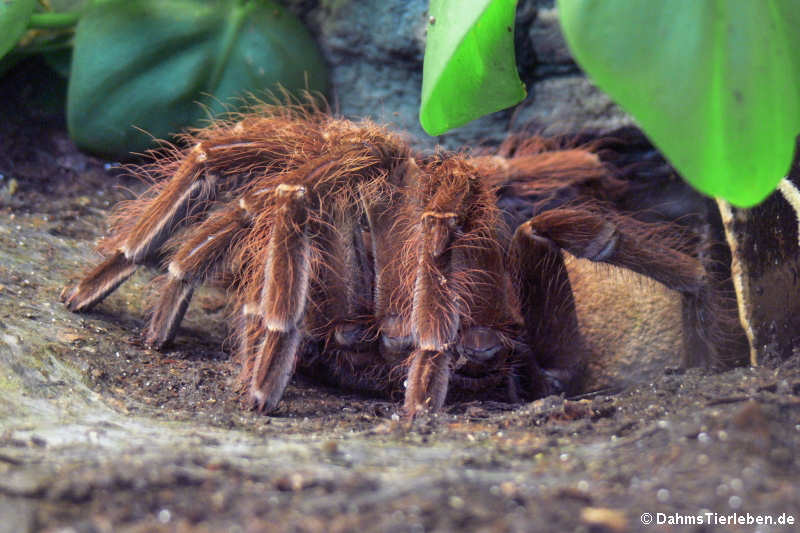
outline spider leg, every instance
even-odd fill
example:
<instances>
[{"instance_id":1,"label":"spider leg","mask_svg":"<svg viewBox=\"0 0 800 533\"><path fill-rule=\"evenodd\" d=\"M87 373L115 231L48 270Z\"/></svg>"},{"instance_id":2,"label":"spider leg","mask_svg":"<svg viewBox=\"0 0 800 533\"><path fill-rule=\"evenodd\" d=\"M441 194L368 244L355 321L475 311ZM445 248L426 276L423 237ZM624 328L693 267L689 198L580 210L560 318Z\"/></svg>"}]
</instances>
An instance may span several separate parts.
<instances>
[{"instance_id":1,"label":"spider leg","mask_svg":"<svg viewBox=\"0 0 800 533\"><path fill-rule=\"evenodd\" d=\"M72 287L66 287L61 291L60 297L70 311L80 311L89 310L128 279L137 269L137 265L128 260L122 252L115 252L87 273L83 279L76 285Z\"/></svg>"},{"instance_id":2,"label":"spider leg","mask_svg":"<svg viewBox=\"0 0 800 533\"><path fill-rule=\"evenodd\" d=\"M250 367L249 400L255 409L264 412L274 411L292 375L302 335L298 327L303 315L307 299L311 266L310 259L310 244L307 228L307 195L305 186L281 184L275 189L276 215L272 221L270 238L267 246L263 288L258 306L261 324L257 326L252 319L244 321L252 329L263 329L263 336L254 352L252 365L247 361L244 367Z\"/></svg>"},{"instance_id":3,"label":"spider leg","mask_svg":"<svg viewBox=\"0 0 800 533\"><path fill-rule=\"evenodd\" d=\"M513 275L520 299L520 306L525 324L525 341L516 349L523 372L520 376L520 388L529 399L554 393L570 392L575 388L582 374L582 367L587 349L579 330L573 294L564 261L559 248L555 243L531 230L535 226L531 223L522 225L516 230L511 242L509 253Z\"/></svg>"},{"instance_id":4,"label":"spider leg","mask_svg":"<svg viewBox=\"0 0 800 533\"><path fill-rule=\"evenodd\" d=\"M316 340L313 325L326 322L335 342L356 345L364 332L351 318L361 303L369 304L367 282L354 287L367 273L365 244L357 240L356 229L359 219L354 182L374 178L382 162L361 145L338 152L327 153L291 171L293 184L283 183L274 188L274 204L269 207L270 214L255 221L250 245L244 245L265 256L263 271L246 273L244 279L245 304L257 300L261 325L253 325L253 319L243 321L253 331L263 330L263 340L248 343L254 352L241 354L244 359L242 378L248 380L249 400L256 410L269 412L275 409L295 369L299 347L306 333ZM324 302L308 306L310 297L320 295ZM268 231L259 228L263 218L269 227ZM333 311L329 304L337 301L341 307ZM340 274L343 279L334 279Z\"/></svg>"},{"instance_id":5,"label":"spider leg","mask_svg":"<svg viewBox=\"0 0 800 533\"><path fill-rule=\"evenodd\" d=\"M446 397L454 353L460 343L460 329L472 326L475 312L475 295L480 300L481 287L468 272L481 272L481 261L489 256L494 242L494 201L492 193L484 189L476 178L474 168L458 157L431 162L420 176L415 194L420 196L414 215L419 218L404 257L405 269L413 271L413 285L405 290L411 293L410 327L416 348L410 357L405 403L406 414L411 417L420 409L436 410L442 407ZM480 264L471 266L471 259L476 259Z\"/></svg>"},{"instance_id":6,"label":"spider leg","mask_svg":"<svg viewBox=\"0 0 800 533\"><path fill-rule=\"evenodd\" d=\"M450 350L437 351L421 349L417 349L411 354L407 378L404 405L404 413L412 418L417 412L429 410L434 411L440 409L444 404L447 395L452 361L452 355Z\"/></svg>"},{"instance_id":7,"label":"spider leg","mask_svg":"<svg viewBox=\"0 0 800 533\"><path fill-rule=\"evenodd\" d=\"M145 344L159 350L170 342L174 337L191 299L194 288L218 270L236 238L250 225L252 218L254 198L245 196L235 207L225 208L215 213L191 231L171 257L167 273L158 288L159 299L155 306L149 322L145 336Z\"/></svg>"},{"instance_id":8,"label":"spider leg","mask_svg":"<svg viewBox=\"0 0 800 533\"><path fill-rule=\"evenodd\" d=\"M672 225L643 223L629 216L603 211L586 206L582 208L564 208L543 212L517 229L533 239L545 239L575 256L623 267L649 277L682 294L683 299L684 333L687 343L687 364L719 361L732 355L723 352L736 349L736 332L727 326L736 321L727 317L730 311L720 290L720 283L712 277L701 261L689 252L688 239L682 238Z\"/></svg>"},{"instance_id":9,"label":"spider leg","mask_svg":"<svg viewBox=\"0 0 800 533\"><path fill-rule=\"evenodd\" d=\"M157 253L166 240L194 209L193 204L207 199L211 194L214 183L217 179L216 174L205 172L205 163L208 158L206 149L199 143L191 150L174 175L167 186L149 206L129 232L128 236L118 249L131 261L140 264Z\"/></svg>"},{"instance_id":10,"label":"spider leg","mask_svg":"<svg viewBox=\"0 0 800 533\"><path fill-rule=\"evenodd\" d=\"M431 211L423 213L421 227L421 246L418 251L417 264L414 280L411 316L411 330L417 349L411 354L405 399L405 414L412 416L421 409L438 410L444 404L450 372L451 352L457 339L460 322L459 302L448 283L452 265L452 252L450 245L454 235L451 225L455 215L450 212L443 213Z\"/></svg>"},{"instance_id":11,"label":"spider leg","mask_svg":"<svg viewBox=\"0 0 800 533\"><path fill-rule=\"evenodd\" d=\"M152 259L164 242L176 228L193 210L193 203L204 203L211 193L217 175L205 173L206 150L198 143L190 152L178 168L173 177L159 195L152 199L129 230L111 240L113 247L110 257L92 270L73 288L63 290L61 297L70 311L87 311L116 289L136 270L136 266Z\"/></svg>"}]
</instances>

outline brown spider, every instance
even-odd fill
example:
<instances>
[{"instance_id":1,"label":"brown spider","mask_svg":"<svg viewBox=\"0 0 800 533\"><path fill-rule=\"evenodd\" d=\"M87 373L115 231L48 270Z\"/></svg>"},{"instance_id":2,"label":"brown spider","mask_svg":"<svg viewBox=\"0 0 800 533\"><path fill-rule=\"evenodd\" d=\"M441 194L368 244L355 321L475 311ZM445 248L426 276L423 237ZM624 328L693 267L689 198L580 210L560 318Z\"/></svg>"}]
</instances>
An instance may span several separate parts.
<instances>
[{"instance_id":1,"label":"brown spider","mask_svg":"<svg viewBox=\"0 0 800 533\"><path fill-rule=\"evenodd\" d=\"M98 245L106 259L61 295L70 311L86 311L108 296L142 264L163 265L167 273L157 280L159 295L143 339L157 350L172 341L196 286L210 280L226 280L237 315L236 337L241 387L250 406L260 411L274 411L296 367L341 387L385 394L404 389L406 414L441 408L448 393L476 393L516 401L576 390L587 350L578 330L573 298L561 251L639 272L683 293L685 330L689 346L706 361L722 360L730 349L730 306L725 306L723 292L690 245L691 241L677 225L645 223L614 206L626 185L588 148L570 148L537 138L510 138L495 155L473 156L441 152L428 156L415 153L402 138L370 122L354 123L315 109L260 104L249 112L184 135L187 149L172 149L138 171L155 182L140 198L119 205L112 220L113 232Z\"/></svg>"}]
</instances>

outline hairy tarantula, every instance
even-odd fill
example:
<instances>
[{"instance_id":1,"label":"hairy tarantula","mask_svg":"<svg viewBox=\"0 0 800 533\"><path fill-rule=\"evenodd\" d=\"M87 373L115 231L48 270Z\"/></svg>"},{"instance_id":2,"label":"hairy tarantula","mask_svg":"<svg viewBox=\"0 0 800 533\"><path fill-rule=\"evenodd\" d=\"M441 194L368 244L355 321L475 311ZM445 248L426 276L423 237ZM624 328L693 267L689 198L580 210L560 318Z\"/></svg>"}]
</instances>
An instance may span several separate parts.
<instances>
[{"instance_id":1,"label":"hairy tarantula","mask_svg":"<svg viewBox=\"0 0 800 533\"><path fill-rule=\"evenodd\" d=\"M318 108L259 104L253 110L184 135L185 149L171 148L137 171L155 181L141 197L118 205L112 219L112 232L98 246L105 259L74 286L63 290L62 299L71 311L88 311L122 284L141 265L161 266L167 272L156 280L158 297L143 338L146 344L159 350L173 339L196 286L219 279L228 287L233 302L241 390L252 409L273 412L296 368L346 388L383 393L404 390L406 414L442 407L448 392L475 392L517 401L576 389L586 350L579 335L572 293L561 251L592 260L618 265L650 277L683 294L685 334L693 351L708 360L722 360L730 348L726 328L731 318L719 285L678 225L643 222L614 204L626 186L590 147L567 147L539 138L511 138L494 154L468 156L454 153L416 154L402 138L372 123L341 120Z\"/></svg>"}]
</instances>

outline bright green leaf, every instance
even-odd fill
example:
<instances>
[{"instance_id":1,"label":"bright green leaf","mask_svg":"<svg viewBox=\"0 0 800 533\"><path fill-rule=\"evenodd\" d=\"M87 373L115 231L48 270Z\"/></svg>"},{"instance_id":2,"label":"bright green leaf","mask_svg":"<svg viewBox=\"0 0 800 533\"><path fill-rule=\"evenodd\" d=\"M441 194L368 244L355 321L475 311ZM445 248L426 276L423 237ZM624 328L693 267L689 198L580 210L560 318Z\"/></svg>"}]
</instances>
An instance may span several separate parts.
<instances>
[{"instance_id":1,"label":"bright green leaf","mask_svg":"<svg viewBox=\"0 0 800 533\"><path fill-rule=\"evenodd\" d=\"M630 112L660 150L688 181L704 193L725 198L737 206L750 206L762 201L788 172L800 126L800 0L559 0L558 5L563 29L574 56L599 87Z\"/></svg>"},{"instance_id":2,"label":"bright green leaf","mask_svg":"<svg viewBox=\"0 0 800 533\"><path fill-rule=\"evenodd\" d=\"M524 99L526 92L517 72L514 56L514 24L516 0L431 0L429 8L431 19L429 23L423 73L422 100L420 111L420 122L429 135L438 135L469 122L481 116L513 105Z\"/></svg>"},{"instance_id":3,"label":"bright green leaf","mask_svg":"<svg viewBox=\"0 0 800 533\"><path fill-rule=\"evenodd\" d=\"M230 98L248 93L263 95L280 85L289 90L326 90L326 70L318 49L308 33L296 17L278 5L266 0L243 2L239 0L123 0L92 5L84 14L76 30L67 107L68 126L73 139L83 148L112 157L123 157L131 151L142 151L152 146L152 137L165 138L191 125L197 125L211 113L233 108Z\"/></svg>"},{"instance_id":4,"label":"bright green leaf","mask_svg":"<svg viewBox=\"0 0 800 533\"><path fill-rule=\"evenodd\" d=\"M0 58L7 53L15 46L17 42L27 29L28 22L37 4L37 0L0 0Z\"/></svg>"}]
</instances>

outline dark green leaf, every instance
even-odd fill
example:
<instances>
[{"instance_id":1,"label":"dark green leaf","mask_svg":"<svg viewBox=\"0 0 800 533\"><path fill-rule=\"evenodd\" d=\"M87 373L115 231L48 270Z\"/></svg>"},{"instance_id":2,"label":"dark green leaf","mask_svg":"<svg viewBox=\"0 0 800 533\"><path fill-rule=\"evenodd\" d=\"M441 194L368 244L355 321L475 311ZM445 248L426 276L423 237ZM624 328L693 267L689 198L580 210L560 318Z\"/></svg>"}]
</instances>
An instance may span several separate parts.
<instances>
[{"instance_id":1,"label":"dark green leaf","mask_svg":"<svg viewBox=\"0 0 800 533\"><path fill-rule=\"evenodd\" d=\"M137 0L108 2L89 7L76 30L67 108L69 130L77 144L86 149L114 157L124 157L129 151L142 151L152 146L151 137L164 138L190 125L197 125L211 113L233 108L229 98L249 92L262 95L280 85L289 90L325 90L327 73L317 47L298 19L278 5L268 1Z\"/></svg>"},{"instance_id":2,"label":"dark green leaf","mask_svg":"<svg viewBox=\"0 0 800 533\"><path fill-rule=\"evenodd\" d=\"M0 58L7 53L15 46L17 42L27 29L28 22L37 4L37 0L0 0Z\"/></svg>"},{"instance_id":3,"label":"dark green leaf","mask_svg":"<svg viewBox=\"0 0 800 533\"><path fill-rule=\"evenodd\" d=\"M558 0L562 26L573 54L592 79L634 117L645 131L688 182L709 195L722 197L739 206L751 206L764 199L789 170L800 123L800 0Z\"/></svg>"},{"instance_id":4,"label":"dark green leaf","mask_svg":"<svg viewBox=\"0 0 800 533\"><path fill-rule=\"evenodd\" d=\"M516 0L431 0L429 11L431 16L425 53L420 121L424 129L431 135L438 135L481 116L513 105L524 99L526 91L517 73L514 55L514 24Z\"/></svg>"}]
</instances>

